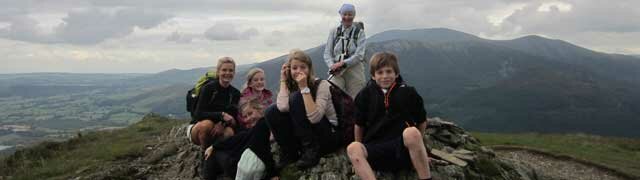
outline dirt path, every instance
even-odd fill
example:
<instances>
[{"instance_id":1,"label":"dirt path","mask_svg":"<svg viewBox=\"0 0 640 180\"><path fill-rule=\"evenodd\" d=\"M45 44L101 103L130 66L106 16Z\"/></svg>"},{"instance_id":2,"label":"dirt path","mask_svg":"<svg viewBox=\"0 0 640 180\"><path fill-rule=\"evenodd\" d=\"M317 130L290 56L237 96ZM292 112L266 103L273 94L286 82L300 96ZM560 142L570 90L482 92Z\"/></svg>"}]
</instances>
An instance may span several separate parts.
<instances>
[{"instance_id":1,"label":"dirt path","mask_svg":"<svg viewBox=\"0 0 640 180\"><path fill-rule=\"evenodd\" d=\"M560 158L529 150L507 149L497 149L496 154L502 158L520 163L526 164L532 167L543 176L543 179L574 180L624 180L631 179L615 173L610 170L565 158Z\"/></svg>"}]
</instances>

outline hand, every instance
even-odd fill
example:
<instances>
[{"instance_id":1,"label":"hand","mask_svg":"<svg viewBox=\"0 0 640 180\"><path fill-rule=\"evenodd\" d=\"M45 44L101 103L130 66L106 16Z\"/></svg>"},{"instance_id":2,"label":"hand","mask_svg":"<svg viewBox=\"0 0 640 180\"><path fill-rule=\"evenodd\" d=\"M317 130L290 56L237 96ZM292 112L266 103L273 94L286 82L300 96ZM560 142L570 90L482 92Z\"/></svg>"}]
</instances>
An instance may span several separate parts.
<instances>
[{"instance_id":1,"label":"hand","mask_svg":"<svg viewBox=\"0 0 640 180\"><path fill-rule=\"evenodd\" d=\"M301 89L308 87L307 80L307 75L303 73L301 73L295 77L295 80L300 90Z\"/></svg>"},{"instance_id":2,"label":"hand","mask_svg":"<svg viewBox=\"0 0 640 180\"><path fill-rule=\"evenodd\" d=\"M213 146L209 146L205 151L204 153L205 159L206 160L211 156L213 155L214 151Z\"/></svg>"},{"instance_id":3,"label":"hand","mask_svg":"<svg viewBox=\"0 0 640 180\"><path fill-rule=\"evenodd\" d=\"M331 71L335 71L341 68L344 64L344 62L342 61L335 63L330 67Z\"/></svg>"},{"instance_id":4,"label":"hand","mask_svg":"<svg viewBox=\"0 0 640 180\"><path fill-rule=\"evenodd\" d=\"M223 115L223 120L226 122L233 123L234 118L230 115L224 112L222 113Z\"/></svg>"},{"instance_id":5,"label":"hand","mask_svg":"<svg viewBox=\"0 0 640 180\"><path fill-rule=\"evenodd\" d=\"M270 179L272 180L279 180L280 179L279 176L275 176Z\"/></svg>"},{"instance_id":6,"label":"hand","mask_svg":"<svg viewBox=\"0 0 640 180\"><path fill-rule=\"evenodd\" d=\"M283 80L287 80L288 78L287 74L289 70L289 65L288 63L284 63L281 68L280 79Z\"/></svg>"}]
</instances>

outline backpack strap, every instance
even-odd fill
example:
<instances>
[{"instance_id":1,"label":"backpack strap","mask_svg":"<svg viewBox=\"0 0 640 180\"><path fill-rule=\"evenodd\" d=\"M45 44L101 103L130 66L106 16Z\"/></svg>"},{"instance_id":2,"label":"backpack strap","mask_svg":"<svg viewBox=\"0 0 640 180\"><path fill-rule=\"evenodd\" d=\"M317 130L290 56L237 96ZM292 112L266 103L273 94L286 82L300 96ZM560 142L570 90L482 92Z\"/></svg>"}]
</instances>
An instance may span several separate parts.
<instances>
[{"instance_id":1,"label":"backpack strap","mask_svg":"<svg viewBox=\"0 0 640 180\"><path fill-rule=\"evenodd\" d=\"M344 39L338 37L342 37L344 34L342 27L342 25L339 25L336 29L336 31L332 46L330 47L334 48L338 41L341 39L343 40L342 45L343 43L342 53L345 53L345 45L347 49L348 48L351 41L353 40L353 43L357 46L358 46L357 41L359 39L359 35L360 31L364 29L364 24L361 22L354 22L352 31L350 33L346 44L344 43ZM347 55L348 55L348 50L346 51Z\"/></svg>"},{"instance_id":2,"label":"backpack strap","mask_svg":"<svg viewBox=\"0 0 640 180\"><path fill-rule=\"evenodd\" d=\"M331 47L332 48L331 52L333 53L333 49L337 43L339 39L337 38L340 37L343 35L342 29L342 25L339 25L336 29L335 35L333 39L333 43Z\"/></svg>"},{"instance_id":3,"label":"backpack strap","mask_svg":"<svg viewBox=\"0 0 640 180\"><path fill-rule=\"evenodd\" d=\"M354 39L354 43L356 46L356 47L358 46L357 41L357 40L359 37L359 32L364 29L364 25L363 22L354 22L355 24L354 23L356 30L355 28L355 32L354 34L356 35Z\"/></svg>"},{"instance_id":4,"label":"backpack strap","mask_svg":"<svg viewBox=\"0 0 640 180\"><path fill-rule=\"evenodd\" d=\"M318 78L314 80L314 85L309 87L311 91L311 94L314 100L315 101L317 93L318 88L319 90L320 83L324 80L322 79Z\"/></svg>"}]
</instances>

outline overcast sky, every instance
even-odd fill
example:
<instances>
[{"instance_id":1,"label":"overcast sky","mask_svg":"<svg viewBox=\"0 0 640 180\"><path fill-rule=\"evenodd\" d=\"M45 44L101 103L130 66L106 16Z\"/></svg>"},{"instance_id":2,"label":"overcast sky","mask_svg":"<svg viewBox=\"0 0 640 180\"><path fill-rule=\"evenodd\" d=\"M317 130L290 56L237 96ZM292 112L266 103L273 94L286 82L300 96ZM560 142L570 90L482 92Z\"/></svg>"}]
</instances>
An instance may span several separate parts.
<instances>
[{"instance_id":1,"label":"overcast sky","mask_svg":"<svg viewBox=\"0 0 640 180\"><path fill-rule=\"evenodd\" d=\"M264 61L283 54L294 48L307 49L324 43L331 28L339 23L338 9L345 1L257 0L246 1L176 0L0 0L0 73L51 72L96 73L152 73L174 68L185 69L214 65L217 58L223 56L231 56L240 64ZM640 0L559 0L555 1L495 0L408 0L402 1L374 0L346 1L356 5L356 21L364 21L368 36L387 30L443 27L465 32L489 39L510 39L532 34L565 40L575 44L602 52L626 54L640 54Z\"/></svg>"}]
</instances>

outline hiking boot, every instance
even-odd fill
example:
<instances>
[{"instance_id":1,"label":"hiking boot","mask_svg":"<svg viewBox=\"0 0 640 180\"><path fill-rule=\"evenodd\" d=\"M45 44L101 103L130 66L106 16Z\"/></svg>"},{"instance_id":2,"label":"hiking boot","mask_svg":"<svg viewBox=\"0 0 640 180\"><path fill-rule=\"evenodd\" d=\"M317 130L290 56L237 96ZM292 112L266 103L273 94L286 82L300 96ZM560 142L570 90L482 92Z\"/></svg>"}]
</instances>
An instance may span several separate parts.
<instances>
[{"instance_id":1,"label":"hiking boot","mask_svg":"<svg viewBox=\"0 0 640 180\"><path fill-rule=\"evenodd\" d=\"M306 169L314 166L318 164L320 156L319 147L316 143L310 141L308 142L303 142L303 152L301 158L296 162L296 166L301 169Z\"/></svg>"},{"instance_id":2,"label":"hiking boot","mask_svg":"<svg viewBox=\"0 0 640 180\"><path fill-rule=\"evenodd\" d=\"M297 161L300 157L297 151L291 150L281 150L280 152L280 156L279 161L276 162L275 167L276 169L280 170L287 166L288 165Z\"/></svg>"}]
</instances>

